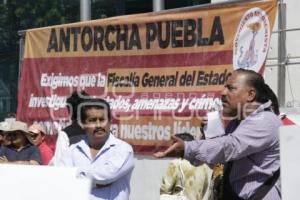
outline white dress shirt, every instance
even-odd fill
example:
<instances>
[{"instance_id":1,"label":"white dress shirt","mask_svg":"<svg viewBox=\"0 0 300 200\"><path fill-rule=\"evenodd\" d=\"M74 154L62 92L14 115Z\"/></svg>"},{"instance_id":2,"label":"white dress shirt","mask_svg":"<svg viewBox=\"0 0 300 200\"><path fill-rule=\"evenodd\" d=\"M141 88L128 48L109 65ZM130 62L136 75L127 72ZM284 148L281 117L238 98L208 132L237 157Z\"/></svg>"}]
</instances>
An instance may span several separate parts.
<instances>
[{"instance_id":1,"label":"white dress shirt","mask_svg":"<svg viewBox=\"0 0 300 200\"><path fill-rule=\"evenodd\" d=\"M69 149L65 152L57 166L61 166L78 167L78 177L86 177L91 179L93 184L91 194L91 200L128 200L130 191L130 180L132 171L134 167L134 155L132 147L130 145L110 134L109 137L94 159L92 159L89 146L88 145L87 139L81 141L75 144L71 145ZM107 185L105 186L99 186L100 185Z\"/></svg>"}]
</instances>

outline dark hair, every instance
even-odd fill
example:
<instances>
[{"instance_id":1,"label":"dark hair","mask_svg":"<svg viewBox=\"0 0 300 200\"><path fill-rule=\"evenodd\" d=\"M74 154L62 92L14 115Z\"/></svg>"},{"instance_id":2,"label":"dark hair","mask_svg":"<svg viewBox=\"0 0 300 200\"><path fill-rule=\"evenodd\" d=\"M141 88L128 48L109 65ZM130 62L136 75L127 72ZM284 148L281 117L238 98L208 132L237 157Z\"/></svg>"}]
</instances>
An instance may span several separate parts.
<instances>
[{"instance_id":1,"label":"dark hair","mask_svg":"<svg viewBox=\"0 0 300 200\"><path fill-rule=\"evenodd\" d=\"M89 98L89 94L84 91L74 91L67 99L66 101L68 110L71 115L71 117L72 121L77 120L78 106L81 102L83 102L85 98Z\"/></svg>"},{"instance_id":2,"label":"dark hair","mask_svg":"<svg viewBox=\"0 0 300 200\"><path fill-rule=\"evenodd\" d=\"M247 80L246 81L248 85L254 88L255 88L256 92L255 102L256 101L260 103L265 103L271 100L274 113L278 115L279 115L279 107L278 100L275 94L271 88L265 82L263 77L258 73L252 70L241 69L237 69L236 72L240 74L244 74L247 76Z\"/></svg>"},{"instance_id":3,"label":"dark hair","mask_svg":"<svg viewBox=\"0 0 300 200\"><path fill-rule=\"evenodd\" d=\"M175 136L180 138L181 139L185 141L190 141L194 140L194 135L193 137L190 133L184 132L185 133L181 133L175 134Z\"/></svg>"},{"instance_id":4,"label":"dark hair","mask_svg":"<svg viewBox=\"0 0 300 200\"><path fill-rule=\"evenodd\" d=\"M107 110L106 111L107 117L110 122L111 120L111 112L109 103L105 100L100 98L93 98L95 99L90 98L88 99L86 99L79 104L81 105L78 105L78 109L80 113L80 118L81 122L85 122L87 116L86 115L86 111L92 108L101 109Z\"/></svg>"},{"instance_id":5,"label":"dark hair","mask_svg":"<svg viewBox=\"0 0 300 200\"><path fill-rule=\"evenodd\" d=\"M273 91L269 86L270 85L265 84L265 88L267 95L272 102L272 106L273 112L277 115L281 114L280 113L278 99L277 97Z\"/></svg>"},{"instance_id":6,"label":"dark hair","mask_svg":"<svg viewBox=\"0 0 300 200\"><path fill-rule=\"evenodd\" d=\"M255 88L256 92L255 102L256 101L260 103L266 103L269 99L269 98L266 93L265 84L265 82L262 76L258 73L252 70L241 69L237 69L236 72L240 74L243 74L247 76L247 80L246 81L247 85L252 87Z\"/></svg>"}]
</instances>

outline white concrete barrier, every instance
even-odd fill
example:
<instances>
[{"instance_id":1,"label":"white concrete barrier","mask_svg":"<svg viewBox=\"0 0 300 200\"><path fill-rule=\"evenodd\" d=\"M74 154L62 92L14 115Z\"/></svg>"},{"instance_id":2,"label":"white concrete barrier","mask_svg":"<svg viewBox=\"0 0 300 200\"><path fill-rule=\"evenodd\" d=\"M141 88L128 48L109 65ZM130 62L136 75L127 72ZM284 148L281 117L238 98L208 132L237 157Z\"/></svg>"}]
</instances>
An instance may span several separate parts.
<instances>
[{"instance_id":1,"label":"white concrete barrier","mask_svg":"<svg viewBox=\"0 0 300 200\"><path fill-rule=\"evenodd\" d=\"M280 151L281 173L282 200L299 200L299 187L300 175L299 171L300 167L300 126L293 125L295 126L284 126L280 127Z\"/></svg>"}]
</instances>

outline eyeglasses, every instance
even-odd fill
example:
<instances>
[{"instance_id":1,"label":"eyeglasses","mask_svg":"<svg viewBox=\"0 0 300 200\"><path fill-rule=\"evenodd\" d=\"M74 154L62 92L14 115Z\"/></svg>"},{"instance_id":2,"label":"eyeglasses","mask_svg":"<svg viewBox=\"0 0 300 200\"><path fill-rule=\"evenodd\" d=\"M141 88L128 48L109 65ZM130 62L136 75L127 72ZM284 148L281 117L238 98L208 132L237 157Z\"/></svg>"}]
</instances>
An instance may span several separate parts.
<instances>
[{"instance_id":1,"label":"eyeglasses","mask_svg":"<svg viewBox=\"0 0 300 200\"><path fill-rule=\"evenodd\" d=\"M30 138L35 139L39 136L40 133L36 133L30 132L30 136L29 134Z\"/></svg>"}]
</instances>

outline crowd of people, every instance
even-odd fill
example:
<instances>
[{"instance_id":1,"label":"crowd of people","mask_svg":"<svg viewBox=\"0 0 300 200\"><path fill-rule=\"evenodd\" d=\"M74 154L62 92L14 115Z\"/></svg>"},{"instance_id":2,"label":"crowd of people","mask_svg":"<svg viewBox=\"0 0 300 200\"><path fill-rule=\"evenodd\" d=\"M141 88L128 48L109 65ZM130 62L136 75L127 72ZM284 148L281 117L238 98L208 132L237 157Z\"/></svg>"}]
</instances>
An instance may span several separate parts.
<instances>
[{"instance_id":1,"label":"crowd of people","mask_svg":"<svg viewBox=\"0 0 300 200\"><path fill-rule=\"evenodd\" d=\"M190 137L188 133L172 135L173 144L164 151L155 153L153 157L160 158L172 155L180 158L171 162L166 174L163 178L161 189L161 199L171 199L172 195L181 196L191 200L200 200L204 198L204 193L211 189L209 200L219 199L230 200L240 199L265 200L277 200L281 198L279 174L280 170L279 155L279 142L278 129L281 125L281 121L278 116L279 112L277 99L271 89L266 85L262 76L254 71L242 69L234 70L232 75L226 83L221 95L222 105L222 122L224 122L224 134L215 137L196 140ZM99 200L103 199L110 200L128 200L130 192L130 180L134 165L134 153L132 147L127 143L115 137L110 131L110 127L112 118L109 104L104 99L92 98L85 92L74 92L67 101L72 118L72 124L61 131L67 135L69 147L60 155L56 155L47 145L44 141L46 133L42 126L34 124L28 127L26 123L15 120L0 122L0 163L43 165L69 166L78 168L76 176L90 178L92 182L91 199ZM222 178L216 182L216 169L220 171ZM208 171L212 171L212 176L208 176ZM215 166L222 166L220 169ZM55 157L56 161L52 162Z\"/></svg>"}]
</instances>

